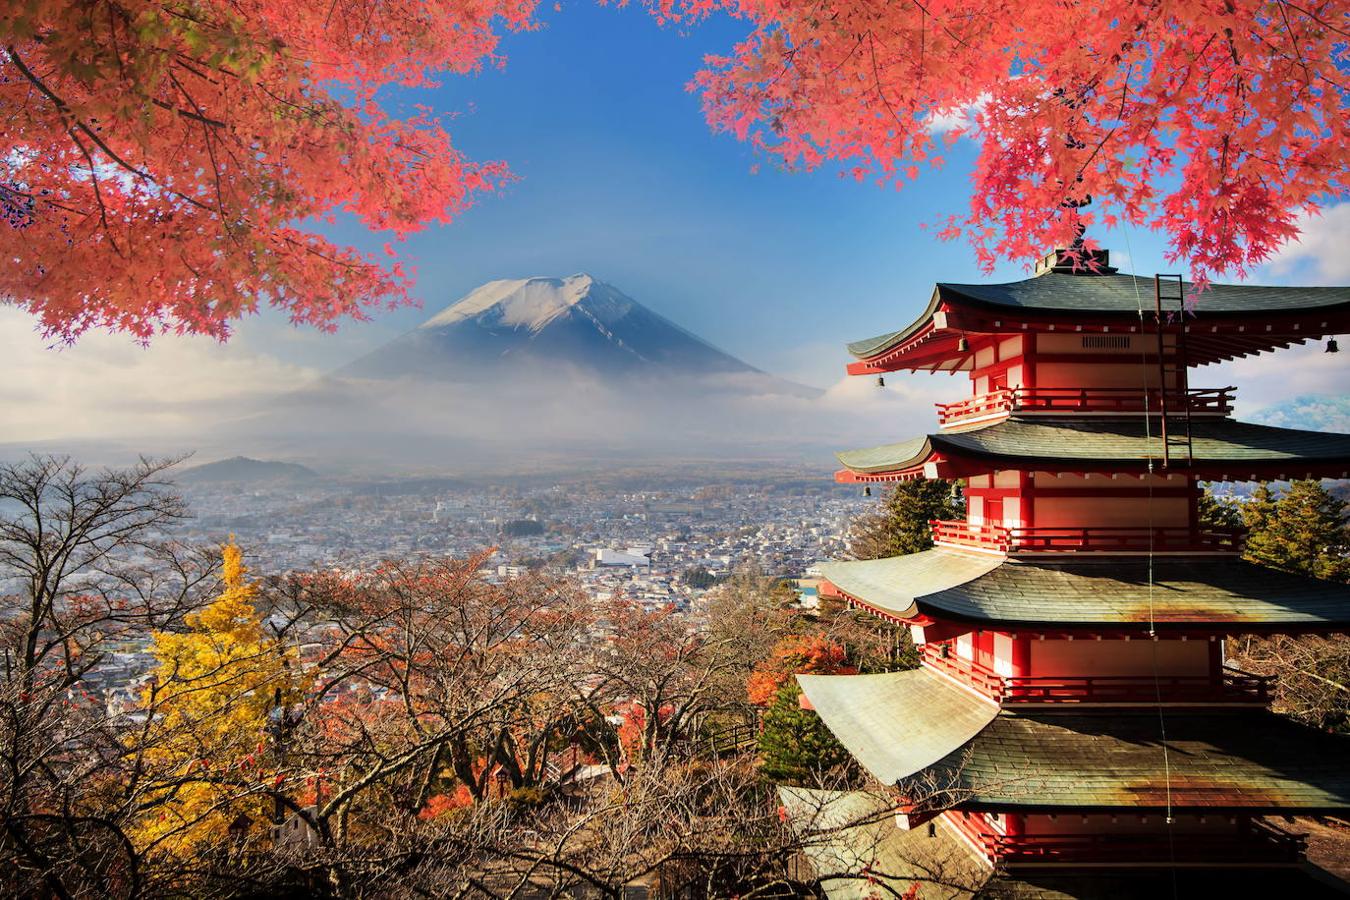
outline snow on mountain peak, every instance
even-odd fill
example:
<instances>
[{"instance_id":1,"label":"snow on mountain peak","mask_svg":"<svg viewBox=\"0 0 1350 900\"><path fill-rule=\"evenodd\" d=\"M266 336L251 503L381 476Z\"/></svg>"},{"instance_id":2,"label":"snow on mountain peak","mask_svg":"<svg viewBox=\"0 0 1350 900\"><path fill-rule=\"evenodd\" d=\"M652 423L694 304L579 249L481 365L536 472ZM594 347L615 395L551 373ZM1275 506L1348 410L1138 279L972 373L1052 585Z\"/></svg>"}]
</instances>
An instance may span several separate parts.
<instances>
[{"instance_id":1,"label":"snow on mountain peak","mask_svg":"<svg viewBox=\"0 0 1350 900\"><path fill-rule=\"evenodd\" d=\"M440 328L471 319L497 327L522 328L537 332L585 301L585 307L590 314L603 321L615 319L627 313L633 304L622 293L584 273L563 278L539 277L524 279L490 281L474 290L421 325L423 329Z\"/></svg>"}]
</instances>

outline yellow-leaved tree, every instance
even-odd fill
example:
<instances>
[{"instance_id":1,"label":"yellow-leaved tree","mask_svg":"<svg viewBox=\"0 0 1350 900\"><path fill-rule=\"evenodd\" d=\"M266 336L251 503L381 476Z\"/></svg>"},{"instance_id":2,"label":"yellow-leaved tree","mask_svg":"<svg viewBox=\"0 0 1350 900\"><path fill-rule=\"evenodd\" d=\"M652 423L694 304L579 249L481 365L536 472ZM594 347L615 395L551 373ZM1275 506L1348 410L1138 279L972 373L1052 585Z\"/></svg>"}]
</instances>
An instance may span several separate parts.
<instances>
[{"instance_id":1,"label":"yellow-leaved tree","mask_svg":"<svg viewBox=\"0 0 1350 900\"><path fill-rule=\"evenodd\" d=\"M144 698L150 713L145 764L155 772L153 796L142 798L147 812L134 836L143 851L187 855L247 833L257 836L271 822L276 800L266 792L277 788L279 775L272 735L283 711L302 696L304 685L296 655L267 634L254 602L258 586L247 580L241 552L232 539L223 549L222 594L202 610L186 617L187 630L181 633L156 632L152 652L159 663Z\"/></svg>"}]
</instances>

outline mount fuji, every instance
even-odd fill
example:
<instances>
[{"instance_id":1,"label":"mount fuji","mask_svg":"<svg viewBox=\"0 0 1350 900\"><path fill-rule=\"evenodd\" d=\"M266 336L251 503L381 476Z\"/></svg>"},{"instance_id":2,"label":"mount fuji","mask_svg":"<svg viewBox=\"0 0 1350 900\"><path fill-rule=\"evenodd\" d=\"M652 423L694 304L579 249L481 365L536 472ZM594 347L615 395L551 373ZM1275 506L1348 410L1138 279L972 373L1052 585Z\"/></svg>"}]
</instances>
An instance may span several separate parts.
<instances>
[{"instance_id":1,"label":"mount fuji","mask_svg":"<svg viewBox=\"0 0 1350 900\"><path fill-rule=\"evenodd\" d=\"M436 380L469 383L494 380L508 373L514 378L540 374L553 379L563 369L605 380L644 376L681 376L748 375L769 381L770 376L720 350L609 285L584 273L562 278L543 277L492 281L479 287L411 331L340 369L336 374L347 378ZM803 388L791 385L794 394Z\"/></svg>"}]
</instances>

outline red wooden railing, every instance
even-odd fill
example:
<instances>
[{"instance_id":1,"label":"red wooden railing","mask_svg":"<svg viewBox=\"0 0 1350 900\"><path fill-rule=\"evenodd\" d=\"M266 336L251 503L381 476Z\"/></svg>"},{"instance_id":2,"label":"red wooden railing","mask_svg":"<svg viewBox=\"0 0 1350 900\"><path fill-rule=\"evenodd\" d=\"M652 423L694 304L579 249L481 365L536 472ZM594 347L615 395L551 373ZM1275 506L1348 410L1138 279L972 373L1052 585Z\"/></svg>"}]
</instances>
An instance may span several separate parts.
<instances>
[{"instance_id":1,"label":"red wooden railing","mask_svg":"<svg viewBox=\"0 0 1350 900\"><path fill-rule=\"evenodd\" d=\"M1098 703L1155 701L1170 702L1268 702L1270 698L1270 679L1230 669L1224 671L1218 680L1206 675L1194 676L1163 675L1155 676L1018 676L1005 678L1001 700L1008 703L1027 702L1041 703L1052 702Z\"/></svg>"},{"instance_id":2,"label":"red wooden railing","mask_svg":"<svg viewBox=\"0 0 1350 900\"><path fill-rule=\"evenodd\" d=\"M1113 552L1163 552L1240 553L1245 539L1244 529L1130 526L1078 527L1007 527L961 521L931 520L933 539L937 544L1013 553L1047 553L1077 551Z\"/></svg>"},{"instance_id":3,"label":"red wooden railing","mask_svg":"<svg viewBox=\"0 0 1350 900\"><path fill-rule=\"evenodd\" d=\"M964 683L968 684L992 699L1001 699L1005 690L1005 679L984 666L958 656L950 644L943 645L924 643L919 648L922 659L925 665L953 676ZM945 655L942 649L944 645L948 651Z\"/></svg>"},{"instance_id":4,"label":"red wooden railing","mask_svg":"<svg viewBox=\"0 0 1350 900\"><path fill-rule=\"evenodd\" d=\"M939 424L945 426L949 424L1014 412L1025 413L1158 413L1162 410L1163 392L1157 389L1098 387L1080 388L1020 387L1009 389L1000 389L952 403L937 404ZM1165 393L1168 412L1177 414L1224 415L1231 414L1235 387L1205 389L1170 390Z\"/></svg>"},{"instance_id":5,"label":"red wooden railing","mask_svg":"<svg viewBox=\"0 0 1350 900\"><path fill-rule=\"evenodd\" d=\"M1269 703L1272 679L1225 667L1217 678L1206 675L999 676L983 664L957 656L951 644L926 643L919 648L925 665L953 676L993 699L1006 704L1029 703L1148 703L1160 700L1165 703Z\"/></svg>"},{"instance_id":6,"label":"red wooden railing","mask_svg":"<svg viewBox=\"0 0 1350 900\"><path fill-rule=\"evenodd\" d=\"M1006 864L1113 862L1131 862L1160 857L1182 862L1216 861L1230 863L1234 861L1272 863L1295 863L1300 861L1306 848L1306 836L1287 832L1253 821L1247 829L1228 835L1202 834L1175 834L1170 841L1166 835L1104 834L1029 834L1017 835L981 834L981 841L987 853Z\"/></svg>"}]
</instances>

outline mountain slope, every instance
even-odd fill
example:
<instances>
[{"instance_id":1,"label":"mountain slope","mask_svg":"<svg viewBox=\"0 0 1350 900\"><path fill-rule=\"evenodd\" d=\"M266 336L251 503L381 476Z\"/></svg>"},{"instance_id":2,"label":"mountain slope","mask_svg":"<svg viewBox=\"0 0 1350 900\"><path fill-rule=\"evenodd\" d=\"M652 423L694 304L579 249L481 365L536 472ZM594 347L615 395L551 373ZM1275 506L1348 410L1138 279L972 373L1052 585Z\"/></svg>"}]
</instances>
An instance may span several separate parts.
<instances>
[{"instance_id":1,"label":"mountain slope","mask_svg":"<svg viewBox=\"0 0 1350 900\"><path fill-rule=\"evenodd\" d=\"M378 379L410 378L474 382L497 378L503 371L548 373L566 367L607 377L639 373L708 375L759 372L624 295L621 291L586 274L563 278L535 278L489 282L426 321L421 326L339 370L341 376Z\"/></svg>"}]
</instances>

